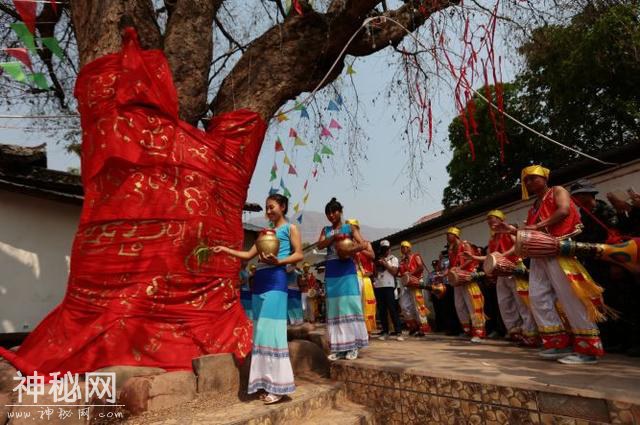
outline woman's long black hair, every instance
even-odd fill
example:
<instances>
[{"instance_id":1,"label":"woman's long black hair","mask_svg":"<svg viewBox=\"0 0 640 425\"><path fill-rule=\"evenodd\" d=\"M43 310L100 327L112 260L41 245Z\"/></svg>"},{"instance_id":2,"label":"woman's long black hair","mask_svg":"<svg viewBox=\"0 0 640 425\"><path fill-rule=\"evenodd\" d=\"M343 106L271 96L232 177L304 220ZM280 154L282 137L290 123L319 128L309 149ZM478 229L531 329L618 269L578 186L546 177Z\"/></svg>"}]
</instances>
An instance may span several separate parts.
<instances>
[{"instance_id":1,"label":"woman's long black hair","mask_svg":"<svg viewBox=\"0 0 640 425\"><path fill-rule=\"evenodd\" d=\"M326 204L325 209L325 214L327 215L331 213L336 211L341 212L343 211L343 205L339 203L335 197L334 197Z\"/></svg>"}]
</instances>

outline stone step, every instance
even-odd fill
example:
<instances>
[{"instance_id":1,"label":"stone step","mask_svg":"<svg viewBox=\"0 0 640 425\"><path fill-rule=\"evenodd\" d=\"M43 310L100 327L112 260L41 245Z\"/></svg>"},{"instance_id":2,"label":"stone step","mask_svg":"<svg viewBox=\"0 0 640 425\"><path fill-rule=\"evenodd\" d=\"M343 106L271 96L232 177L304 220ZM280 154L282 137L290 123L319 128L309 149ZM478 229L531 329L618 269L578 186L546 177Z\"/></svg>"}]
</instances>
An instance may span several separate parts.
<instances>
[{"instance_id":1,"label":"stone step","mask_svg":"<svg viewBox=\"0 0 640 425\"><path fill-rule=\"evenodd\" d=\"M346 400L344 384L316 377L296 377L297 388L290 398L273 405L266 406L254 396L243 401L217 400L213 394L203 394L191 402L165 410L147 413L127 420L127 425L202 425L215 424L238 425L254 425L314 423L349 424L371 424L371 415L366 408L350 402ZM331 421L321 420L325 414L331 417Z\"/></svg>"},{"instance_id":2,"label":"stone step","mask_svg":"<svg viewBox=\"0 0 640 425\"><path fill-rule=\"evenodd\" d=\"M303 420L304 425L325 425L329 424L334 425L374 425L374 421L373 414L363 406L347 401L340 401L338 406L328 409L324 409L313 412ZM283 421L282 425L298 425L302 422L299 419Z\"/></svg>"}]
</instances>

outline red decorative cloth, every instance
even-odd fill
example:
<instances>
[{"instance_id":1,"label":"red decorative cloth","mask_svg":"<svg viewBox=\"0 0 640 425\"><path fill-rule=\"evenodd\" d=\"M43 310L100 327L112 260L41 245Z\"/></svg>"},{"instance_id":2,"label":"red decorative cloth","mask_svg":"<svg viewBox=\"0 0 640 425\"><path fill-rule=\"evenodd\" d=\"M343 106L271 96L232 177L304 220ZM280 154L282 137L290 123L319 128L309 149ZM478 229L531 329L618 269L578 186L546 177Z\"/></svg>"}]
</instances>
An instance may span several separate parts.
<instances>
[{"instance_id":1,"label":"red decorative cloth","mask_svg":"<svg viewBox=\"0 0 640 425\"><path fill-rule=\"evenodd\" d=\"M78 76L75 93L78 100L83 132L82 155L82 174L85 196L80 223L73 245L67 291L62 303L51 312L28 337L16 353L0 349L0 354L24 373L85 372L112 365L127 365L159 367L169 370L190 370L192 358L211 353L231 353L242 359L251 351L252 327L240 304L236 289L239 284L240 262L228 256L215 256L199 269L189 255L198 243L219 244L241 249L243 240L242 209L266 128L265 122L255 113L244 110L228 113L214 118L206 132L179 120L177 96L167 61L161 50L142 51L133 29L126 29L121 52L104 56L85 66Z\"/></svg>"}]
</instances>

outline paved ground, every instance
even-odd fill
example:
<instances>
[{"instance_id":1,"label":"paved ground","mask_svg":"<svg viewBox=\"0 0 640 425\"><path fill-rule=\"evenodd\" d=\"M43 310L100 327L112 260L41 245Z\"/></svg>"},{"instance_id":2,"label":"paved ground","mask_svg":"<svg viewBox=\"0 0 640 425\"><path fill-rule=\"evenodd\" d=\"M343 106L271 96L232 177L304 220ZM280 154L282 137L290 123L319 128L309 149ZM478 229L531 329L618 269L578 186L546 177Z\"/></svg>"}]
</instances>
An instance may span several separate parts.
<instances>
[{"instance_id":1,"label":"paved ground","mask_svg":"<svg viewBox=\"0 0 640 425\"><path fill-rule=\"evenodd\" d=\"M489 384L515 386L520 388L618 400L640 404L640 359L617 355L606 355L598 365L584 366L567 366L554 361L542 360L536 354L538 350L519 348L502 341L488 341L482 344L472 344L465 339L435 335L430 335L421 339L408 337L404 342L371 340L371 345L362 351L359 359L348 364L407 372L415 374Z\"/></svg>"}]
</instances>

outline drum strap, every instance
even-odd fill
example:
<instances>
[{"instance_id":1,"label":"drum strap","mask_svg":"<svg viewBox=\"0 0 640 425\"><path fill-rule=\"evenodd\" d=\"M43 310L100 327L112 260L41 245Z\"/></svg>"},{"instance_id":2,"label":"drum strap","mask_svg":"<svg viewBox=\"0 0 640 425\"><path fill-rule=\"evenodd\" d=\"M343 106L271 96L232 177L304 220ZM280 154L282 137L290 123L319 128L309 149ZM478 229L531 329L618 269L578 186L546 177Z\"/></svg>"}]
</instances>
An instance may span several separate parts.
<instances>
[{"instance_id":1,"label":"drum strap","mask_svg":"<svg viewBox=\"0 0 640 425\"><path fill-rule=\"evenodd\" d=\"M632 238L631 236L624 235L620 233L617 229L610 228L593 214L589 209L582 206L578 200L573 197L571 198L577 206L589 216L602 228L606 231L608 236L605 242L609 244L614 244L619 243Z\"/></svg>"}]
</instances>

